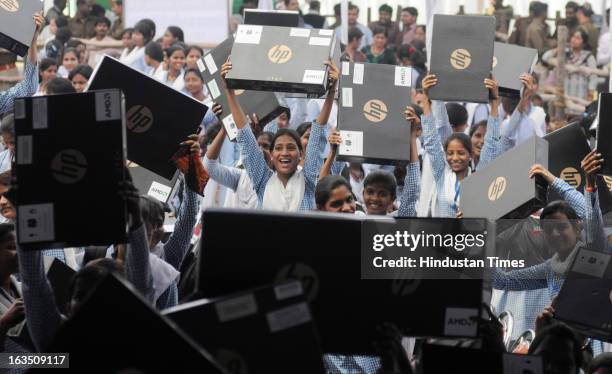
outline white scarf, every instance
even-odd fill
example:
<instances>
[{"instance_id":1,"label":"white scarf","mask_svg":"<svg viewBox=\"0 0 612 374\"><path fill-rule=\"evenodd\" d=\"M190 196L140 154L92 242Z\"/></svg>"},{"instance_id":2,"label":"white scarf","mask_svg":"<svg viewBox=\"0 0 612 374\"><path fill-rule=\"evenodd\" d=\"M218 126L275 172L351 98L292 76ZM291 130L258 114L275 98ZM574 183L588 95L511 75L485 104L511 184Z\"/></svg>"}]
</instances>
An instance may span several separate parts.
<instances>
[{"instance_id":1,"label":"white scarf","mask_svg":"<svg viewBox=\"0 0 612 374\"><path fill-rule=\"evenodd\" d=\"M305 179L302 168L298 166L298 168L288 181L286 187L278 177L277 172L274 173L268 182L265 189L262 205L263 210L268 210L288 212L294 212L299 210L302 201L304 197L305 189Z\"/></svg>"},{"instance_id":2,"label":"white scarf","mask_svg":"<svg viewBox=\"0 0 612 374\"><path fill-rule=\"evenodd\" d=\"M574 248L570 253L564 260L560 260L558 253L554 254L550 262L552 270L556 275L562 277L566 275L575 258L577 254L579 249L583 246L583 243L579 241Z\"/></svg>"},{"instance_id":3,"label":"white scarf","mask_svg":"<svg viewBox=\"0 0 612 374\"><path fill-rule=\"evenodd\" d=\"M424 217L441 216L438 208L438 193L437 184L434 178L429 155L425 154L423 161L423 167L421 181L421 193L417 205L417 217ZM457 179L456 172L455 174L447 163L444 170L444 191L449 203L452 205L455 195L455 184ZM457 206L460 211L460 194L457 200ZM471 170L468 166L468 172L467 176L471 175Z\"/></svg>"}]
</instances>

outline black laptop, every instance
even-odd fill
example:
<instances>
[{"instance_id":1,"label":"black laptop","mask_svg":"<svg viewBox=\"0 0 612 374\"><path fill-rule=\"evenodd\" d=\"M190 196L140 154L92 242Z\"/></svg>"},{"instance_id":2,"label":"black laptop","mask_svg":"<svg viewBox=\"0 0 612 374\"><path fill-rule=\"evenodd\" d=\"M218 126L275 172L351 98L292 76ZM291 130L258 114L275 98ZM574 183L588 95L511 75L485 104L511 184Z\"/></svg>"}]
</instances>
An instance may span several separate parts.
<instances>
[{"instance_id":1,"label":"black laptop","mask_svg":"<svg viewBox=\"0 0 612 374\"><path fill-rule=\"evenodd\" d=\"M598 152L602 154L604 161L603 167L599 174L612 176L612 97L612 93L601 93L599 97L597 136L597 143L596 147Z\"/></svg>"},{"instance_id":2,"label":"black laptop","mask_svg":"<svg viewBox=\"0 0 612 374\"><path fill-rule=\"evenodd\" d=\"M324 373L322 358L323 353L320 348L317 331L300 281L292 281L209 300L198 300L169 309L162 312L200 345L213 355L219 363L233 373L300 373L307 374Z\"/></svg>"},{"instance_id":3,"label":"black laptop","mask_svg":"<svg viewBox=\"0 0 612 374\"><path fill-rule=\"evenodd\" d=\"M461 319L468 320L479 316L483 295L483 280L419 280L409 279L387 280L362 280L361 267L361 236L362 220L352 215L308 214L276 214L268 212L207 210L202 218L204 222L198 281L198 288L203 297L215 297L288 279L301 279L319 329L324 352L331 353L374 355L375 351L371 344L376 336L376 328L384 321L394 323L410 336L476 336L477 324L468 323L466 328L457 330L450 323ZM430 232L440 228L440 221L426 218L420 228ZM240 235L235 235L235 227L240 227ZM394 220L388 220L387 224L393 224Z\"/></svg>"},{"instance_id":4,"label":"black laptop","mask_svg":"<svg viewBox=\"0 0 612 374\"><path fill-rule=\"evenodd\" d=\"M170 160L177 151L181 142L185 141L188 136L195 133L200 125L208 109L205 105L186 95L146 75L123 64L112 57L104 56L89 81L88 91L111 88L120 88L126 96L126 115L128 154L128 158L143 167L169 180L173 178L176 170L175 166Z\"/></svg>"},{"instance_id":5,"label":"black laptop","mask_svg":"<svg viewBox=\"0 0 612 374\"><path fill-rule=\"evenodd\" d=\"M515 97L520 97L523 85L520 79L520 75L526 73L531 74L538 60L538 50L505 43L495 42L494 47L493 69L492 73L499 84L499 90L500 96Z\"/></svg>"},{"instance_id":6,"label":"black laptop","mask_svg":"<svg viewBox=\"0 0 612 374\"><path fill-rule=\"evenodd\" d=\"M75 313L60 328L52 342L44 352L61 352L70 354L70 369L77 372L97 372L111 373L128 372L151 373L192 373L195 367L201 373L227 373L212 357L169 319L159 314L128 282L109 274L94 289Z\"/></svg>"},{"instance_id":7,"label":"black laptop","mask_svg":"<svg viewBox=\"0 0 612 374\"><path fill-rule=\"evenodd\" d=\"M126 181L125 168L126 155L124 118L125 112L123 95L120 90L112 89L80 94L68 94L16 99L15 104L16 164L13 170L17 179L16 198L18 243L25 249L61 248L94 245L108 245L126 242L127 213L125 202L119 191L119 183Z\"/></svg>"},{"instance_id":8,"label":"black laptop","mask_svg":"<svg viewBox=\"0 0 612 374\"><path fill-rule=\"evenodd\" d=\"M33 17L35 13L40 12L43 8L43 3L39 0L0 0L0 47L8 50L20 56L24 57L27 53L31 45L36 27Z\"/></svg>"},{"instance_id":9,"label":"black laptop","mask_svg":"<svg viewBox=\"0 0 612 374\"><path fill-rule=\"evenodd\" d=\"M150 196L163 203L169 203L176 195L178 191L180 172L176 171L174 175L171 179L167 179L152 172L140 166L134 164L130 164L128 169L131 175L134 186L138 189L141 194Z\"/></svg>"},{"instance_id":10,"label":"black laptop","mask_svg":"<svg viewBox=\"0 0 612 374\"><path fill-rule=\"evenodd\" d=\"M555 317L577 329L586 335L603 341L612 342L612 275L611 254L585 249L580 249L572 265L570 272L559 293L555 306Z\"/></svg>"},{"instance_id":11,"label":"black laptop","mask_svg":"<svg viewBox=\"0 0 612 374\"><path fill-rule=\"evenodd\" d=\"M277 10L244 9L244 24L251 25L273 26L290 27L298 27L299 23L299 12L295 11Z\"/></svg>"}]
</instances>

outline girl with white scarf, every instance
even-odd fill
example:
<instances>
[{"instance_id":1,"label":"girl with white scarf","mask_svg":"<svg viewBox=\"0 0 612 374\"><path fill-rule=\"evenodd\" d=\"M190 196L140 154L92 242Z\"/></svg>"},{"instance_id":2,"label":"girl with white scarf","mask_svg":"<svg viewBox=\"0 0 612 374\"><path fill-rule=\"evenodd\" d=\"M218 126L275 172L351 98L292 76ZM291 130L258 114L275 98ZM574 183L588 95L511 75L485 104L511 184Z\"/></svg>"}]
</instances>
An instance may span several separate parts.
<instances>
[{"instance_id":1,"label":"girl with white scarf","mask_svg":"<svg viewBox=\"0 0 612 374\"><path fill-rule=\"evenodd\" d=\"M294 130L286 129L280 129L273 139L271 155L274 171L267 164L250 127L247 123L247 119L238 102L232 89L226 89L229 106L238 130L237 140L241 148L242 158L246 169L257 193L260 205L263 209L288 212L312 210L315 206L315 191L318 174L322 164L321 154L326 143L325 134L325 128L332 108L339 75L339 70L331 60L326 62L329 69L330 88L322 111L313 123L305 157L304 169L298 167L304 153L299 135ZM221 75L223 79L233 66L229 60L222 68Z\"/></svg>"},{"instance_id":2,"label":"girl with white scarf","mask_svg":"<svg viewBox=\"0 0 612 374\"><path fill-rule=\"evenodd\" d=\"M436 195L432 202L433 206L431 212L434 217L455 217L459 214L460 194L461 181L471 174L470 166L472 149L471 141L467 135L455 133L448 138L443 147L438 133L429 98L429 90L437 84L437 79L435 75L428 75L423 81L423 94L425 98L423 102L423 114L422 123L423 127L424 147L431 160L431 165L436 186L435 191ZM484 85L490 92L491 111L488 119L487 130L483 152L485 153L485 148L501 149L499 130L499 100L498 83L493 79L485 79ZM492 154L491 160L495 158L497 152L486 151Z\"/></svg>"}]
</instances>

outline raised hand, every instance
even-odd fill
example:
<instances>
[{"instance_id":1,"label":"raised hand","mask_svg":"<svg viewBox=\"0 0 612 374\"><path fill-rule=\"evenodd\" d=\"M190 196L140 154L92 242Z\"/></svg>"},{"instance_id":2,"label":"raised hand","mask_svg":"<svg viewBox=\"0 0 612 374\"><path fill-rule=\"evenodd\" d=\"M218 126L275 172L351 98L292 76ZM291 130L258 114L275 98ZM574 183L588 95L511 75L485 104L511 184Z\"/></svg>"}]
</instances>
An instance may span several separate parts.
<instances>
[{"instance_id":1,"label":"raised hand","mask_svg":"<svg viewBox=\"0 0 612 374\"><path fill-rule=\"evenodd\" d=\"M529 172L529 176L530 178L534 178L535 176L539 175L545 179L549 184L553 183L555 176L547 169L541 165L540 164L536 164L534 165L533 165Z\"/></svg>"},{"instance_id":2,"label":"raised hand","mask_svg":"<svg viewBox=\"0 0 612 374\"><path fill-rule=\"evenodd\" d=\"M581 162L581 167L584 171L586 175L586 181L587 187L595 188L596 184L597 173L600 171L604 161L601 154L596 150L592 150Z\"/></svg>"}]
</instances>

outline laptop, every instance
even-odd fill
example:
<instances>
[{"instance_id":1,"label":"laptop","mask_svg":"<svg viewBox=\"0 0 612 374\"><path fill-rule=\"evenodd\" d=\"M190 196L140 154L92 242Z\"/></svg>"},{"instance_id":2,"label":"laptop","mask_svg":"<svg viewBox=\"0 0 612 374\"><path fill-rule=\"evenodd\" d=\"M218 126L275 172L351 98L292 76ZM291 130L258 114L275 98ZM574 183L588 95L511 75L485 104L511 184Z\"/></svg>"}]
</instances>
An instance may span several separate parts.
<instances>
[{"instance_id":1,"label":"laptop","mask_svg":"<svg viewBox=\"0 0 612 374\"><path fill-rule=\"evenodd\" d=\"M249 25L274 26L289 27L299 27L299 12L295 11L279 10L244 9L244 24Z\"/></svg>"},{"instance_id":2,"label":"laptop","mask_svg":"<svg viewBox=\"0 0 612 374\"><path fill-rule=\"evenodd\" d=\"M39 0L2 0L0 3L0 47L8 50L22 57L26 55L31 45L36 27L33 17L34 14L43 10L43 3Z\"/></svg>"},{"instance_id":3,"label":"laptop","mask_svg":"<svg viewBox=\"0 0 612 374\"><path fill-rule=\"evenodd\" d=\"M178 191L180 172L176 171L174 175L170 180L156 174L140 166L133 164L128 164L128 169L131 175L134 186L138 189L141 194L150 196L161 202L171 205L170 202L176 195Z\"/></svg>"},{"instance_id":4,"label":"laptop","mask_svg":"<svg viewBox=\"0 0 612 374\"><path fill-rule=\"evenodd\" d=\"M564 283L557 298L555 308L555 318L564 322L586 335L603 341L612 342L612 267L610 254L588 249L580 249L574 260L567 278Z\"/></svg>"},{"instance_id":5,"label":"laptop","mask_svg":"<svg viewBox=\"0 0 612 374\"><path fill-rule=\"evenodd\" d=\"M478 325L470 322L472 317L479 316L483 299L483 280L428 280L408 279L362 280L361 267L361 229L363 220L352 215L317 214L283 214L259 211L239 211L207 210L203 216L204 224L200 252L197 288L202 297L210 298L288 279L300 279L319 329L323 351L329 353L375 355L376 351L371 344L376 336L376 327L383 322L394 323L410 336L453 336L476 337ZM423 219L420 228L429 232L439 229L442 221L435 219ZM390 218L386 223L393 225L394 221ZM464 321L466 325L458 326L459 321ZM235 228L240 229L240 235L236 235Z\"/></svg>"},{"instance_id":6,"label":"laptop","mask_svg":"<svg viewBox=\"0 0 612 374\"><path fill-rule=\"evenodd\" d=\"M599 100L598 113L597 117L598 122L596 138L596 149L602 154L604 161L600 174L612 176L612 124L611 126L612 118L612 94L608 93L600 93Z\"/></svg>"},{"instance_id":7,"label":"laptop","mask_svg":"<svg viewBox=\"0 0 612 374\"><path fill-rule=\"evenodd\" d=\"M492 73L499 84L499 92L500 96L515 97L520 97L523 86L520 80L520 75L526 73L531 74L538 60L538 50L505 43L495 42L494 47L493 69Z\"/></svg>"},{"instance_id":8,"label":"laptop","mask_svg":"<svg viewBox=\"0 0 612 374\"><path fill-rule=\"evenodd\" d=\"M79 372L103 372L107 373L132 372L150 373L159 372L187 373L196 368L205 373L229 373L218 364L209 353L196 343L169 319L163 316L126 281L113 275L107 275L87 297L83 303L69 319L63 323L46 352L56 352L69 353L70 369Z\"/></svg>"},{"instance_id":9,"label":"laptop","mask_svg":"<svg viewBox=\"0 0 612 374\"><path fill-rule=\"evenodd\" d=\"M16 164L13 170L17 179L16 197L18 243L25 249L41 249L75 247L94 245L108 245L127 242L127 215L126 204L119 192L119 184L126 181L125 169L126 155L124 118L125 114L124 98L120 90L111 89L80 94L68 94L15 99Z\"/></svg>"},{"instance_id":10,"label":"laptop","mask_svg":"<svg viewBox=\"0 0 612 374\"><path fill-rule=\"evenodd\" d=\"M163 311L163 314L173 321L200 345L214 356L219 363L233 373L301 373L305 374L324 373L321 349L315 324L304 295L301 281L291 281L271 286L267 286L211 300L204 299L191 302Z\"/></svg>"},{"instance_id":11,"label":"laptop","mask_svg":"<svg viewBox=\"0 0 612 374\"><path fill-rule=\"evenodd\" d=\"M196 133L208 109L205 105L190 97L146 75L123 64L116 59L105 55L94 71L89 81L88 90L96 90L112 88L121 89L126 96L126 114L128 158L143 167L169 180L174 177L176 170L174 163L170 161L179 148L179 144L187 139L189 135Z\"/></svg>"}]
</instances>

